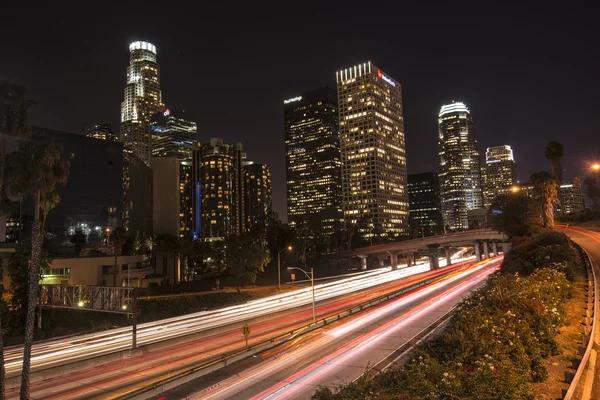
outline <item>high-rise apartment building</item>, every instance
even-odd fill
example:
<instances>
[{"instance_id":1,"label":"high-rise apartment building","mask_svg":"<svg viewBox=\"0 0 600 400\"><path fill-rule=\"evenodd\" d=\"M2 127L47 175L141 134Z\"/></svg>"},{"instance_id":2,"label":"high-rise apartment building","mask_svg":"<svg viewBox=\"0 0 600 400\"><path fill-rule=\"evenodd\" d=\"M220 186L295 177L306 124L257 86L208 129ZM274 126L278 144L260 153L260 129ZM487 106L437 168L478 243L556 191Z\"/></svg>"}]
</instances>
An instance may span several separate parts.
<instances>
[{"instance_id":1,"label":"high-rise apartment building","mask_svg":"<svg viewBox=\"0 0 600 400\"><path fill-rule=\"evenodd\" d=\"M409 213L411 229L414 237L421 237L435 235L443 233L443 228L440 203L439 178L437 173L433 172L413 174L408 175Z\"/></svg>"},{"instance_id":2,"label":"high-rise apartment building","mask_svg":"<svg viewBox=\"0 0 600 400\"><path fill-rule=\"evenodd\" d=\"M440 192L443 223L447 229L452 230L468 229L468 210L483 208L482 184L480 160L472 117L470 112L464 103L458 102L453 102L441 107L438 117L438 173L440 181Z\"/></svg>"},{"instance_id":3,"label":"high-rise apartment building","mask_svg":"<svg viewBox=\"0 0 600 400\"><path fill-rule=\"evenodd\" d=\"M367 237L375 227L385 236L392 237L409 235L408 216L408 201L404 126L401 88L399 83L380 69L368 62L345 69L336 72L339 114L340 141L342 164L342 183L344 219L347 224L360 224L367 227L363 233Z\"/></svg>"},{"instance_id":4,"label":"high-rise apartment building","mask_svg":"<svg viewBox=\"0 0 600 400\"><path fill-rule=\"evenodd\" d=\"M101 124L96 124L88 126L86 130L86 136L92 138L104 140L115 141L119 141L119 135L112 131L112 127L110 123L103 123Z\"/></svg>"},{"instance_id":5,"label":"high-rise apartment building","mask_svg":"<svg viewBox=\"0 0 600 400\"><path fill-rule=\"evenodd\" d=\"M256 223L262 223L266 224L272 213L272 184L271 169L268 164L255 163L251 161L244 161L243 168L245 183L245 206L246 226L249 231Z\"/></svg>"},{"instance_id":6,"label":"high-rise apartment building","mask_svg":"<svg viewBox=\"0 0 600 400\"><path fill-rule=\"evenodd\" d=\"M483 191L485 207L488 208L496 196L503 192L506 187L509 187L517 183L516 168L512 148L506 144L502 146L488 147L486 153L486 162L483 168L483 175L484 187Z\"/></svg>"},{"instance_id":7,"label":"high-rise apartment building","mask_svg":"<svg viewBox=\"0 0 600 400\"><path fill-rule=\"evenodd\" d=\"M245 196L242 163L245 156L240 143L233 145L225 144L221 138L211 138L209 143L197 144L193 150L191 181L193 188L191 201L194 211L192 216L193 224L192 234L196 237L212 240L221 239L233 234L240 234L246 232L246 223L244 207Z\"/></svg>"},{"instance_id":8,"label":"high-rise apartment building","mask_svg":"<svg viewBox=\"0 0 600 400\"><path fill-rule=\"evenodd\" d=\"M586 204L585 195L582 190L581 181L576 177L572 182L563 182L559 187L559 198L560 202L558 211L565 215L581 212L586 209Z\"/></svg>"},{"instance_id":9,"label":"high-rise apartment building","mask_svg":"<svg viewBox=\"0 0 600 400\"><path fill-rule=\"evenodd\" d=\"M155 46L148 42L142 41L137 41L130 44L130 64L127 70L127 82L124 92L124 99L121 105L121 130L120 134L126 151L136 155L149 165L152 152L152 140L151 117L164 108L160 88L160 69L156 58L157 54Z\"/></svg>"},{"instance_id":10,"label":"high-rise apartment building","mask_svg":"<svg viewBox=\"0 0 600 400\"><path fill-rule=\"evenodd\" d=\"M188 115L183 111L171 108L168 108L163 111L154 114L151 119L152 139L152 157L168 157L173 156L183 160L191 160L191 156L193 143L197 141L197 125L195 121L190 120Z\"/></svg>"},{"instance_id":11,"label":"high-rise apartment building","mask_svg":"<svg viewBox=\"0 0 600 400\"><path fill-rule=\"evenodd\" d=\"M325 234L332 233L335 222L343 221L341 198L341 165L336 94L333 89L325 87L310 91L284 101L284 123L285 127L288 221L291 226L296 227L301 235L309 220L317 218Z\"/></svg>"}]
</instances>

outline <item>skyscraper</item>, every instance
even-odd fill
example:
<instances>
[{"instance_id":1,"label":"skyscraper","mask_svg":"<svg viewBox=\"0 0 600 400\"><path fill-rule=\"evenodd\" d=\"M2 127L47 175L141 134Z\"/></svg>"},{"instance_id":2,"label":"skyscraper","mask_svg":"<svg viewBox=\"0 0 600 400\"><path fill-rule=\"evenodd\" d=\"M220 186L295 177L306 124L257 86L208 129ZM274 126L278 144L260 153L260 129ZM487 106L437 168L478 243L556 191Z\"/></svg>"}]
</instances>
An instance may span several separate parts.
<instances>
[{"instance_id":1,"label":"skyscraper","mask_svg":"<svg viewBox=\"0 0 600 400\"><path fill-rule=\"evenodd\" d=\"M253 225L260 223L267 223L272 211L272 198L271 169L269 165L265 164L255 163L251 161L245 161L243 164L245 183L245 204L246 226L249 231Z\"/></svg>"},{"instance_id":2,"label":"skyscraper","mask_svg":"<svg viewBox=\"0 0 600 400\"><path fill-rule=\"evenodd\" d=\"M127 152L135 154L149 166L152 153L151 147L152 143L151 117L163 108L160 86L160 69L156 59L156 47L149 42L137 41L130 44L130 64L127 70L127 84L124 91L124 99L121 105L121 139Z\"/></svg>"},{"instance_id":3,"label":"skyscraper","mask_svg":"<svg viewBox=\"0 0 600 400\"><path fill-rule=\"evenodd\" d=\"M482 208L483 204L480 158L471 114L466 105L460 102L453 102L441 107L438 118L438 173L440 181L440 191L443 221L446 228L452 230L468 229L468 220L467 211Z\"/></svg>"},{"instance_id":4,"label":"skyscraper","mask_svg":"<svg viewBox=\"0 0 600 400\"><path fill-rule=\"evenodd\" d=\"M437 173L433 172L413 174L408 176L409 212L411 229L414 237L418 237L429 236L443 233L443 227L440 206L439 177Z\"/></svg>"},{"instance_id":5,"label":"skyscraper","mask_svg":"<svg viewBox=\"0 0 600 400\"><path fill-rule=\"evenodd\" d=\"M359 224L367 227L363 235L368 236L374 227L385 236L391 237L408 235L408 203L405 144L401 88L399 83L387 75L380 69L368 62L336 72L339 110L340 140L342 163L342 182L344 219L347 224Z\"/></svg>"},{"instance_id":6,"label":"skyscraper","mask_svg":"<svg viewBox=\"0 0 600 400\"><path fill-rule=\"evenodd\" d=\"M163 111L154 114L151 119L152 139L152 157L165 157L174 156L182 160L191 160L192 144L197 141L197 127L196 122L192 121L188 115L183 111L171 108L168 108Z\"/></svg>"},{"instance_id":7,"label":"skyscraper","mask_svg":"<svg viewBox=\"0 0 600 400\"><path fill-rule=\"evenodd\" d=\"M194 146L192 163L191 182L194 188L191 201L194 206L193 217L194 226L192 232L195 237L215 240L222 239L233 234L240 234L246 231L244 204L245 199L242 162L245 157L240 143L233 145L225 144L221 138L211 138L209 143Z\"/></svg>"},{"instance_id":8,"label":"skyscraper","mask_svg":"<svg viewBox=\"0 0 600 400\"><path fill-rule=\"evenodd\" d=\"M190 237L193 223L193 209L192 196L193 186L191 182L192 148L197 139L197 125L182 111L172 108L168 108L155 114L151 117L152 141L152 158L165 157L173 157L178 160L179 170L177 177L179 181L177 194L173 193L167 195L172 196L179 196L179 208L177 214L179 218L179 225L178 236L183 237ZM160 198L161 193L157 193L156 198Z\"/></svg>"},{"instance_id":9,"label":"skyscraper","mask_svg":"<svg viewBox=\"0 0 600 400\"><path fill-rule=\"evenodd\" d=\"M486 162L483 168L483 173L484 189L483 193L484 197L484 204L486 208L490 206L494 198L501 193L505 188L513 185L517 182L516 175L516 168L512 148L506 144L502 146L488 147L486 153Z\"/></svg>"},{"instance_id":10,"label":"skyscraper","mask_svg":"<svg viewBox=\"0 0 600 400\"><path fill-rule=\"evenodd\" d=\"M86 130L86 136L91 138L114 141L119 141L119 135L114 133L112 130L112 127L110 123L103 123L101 124L96 124L88 126Z\"/></svg>"},{"instance_id":11,"label":"skyscraper","mask_svg":"<svg viewBox=\"0 0 600 400\"><path fill-rule=\"evenodd\" d=\"M576 178L570 182L563 182L559 187L559 195L560 203L558 207L560 212L565 215L581 212L586 208L585 194L583 193L580 179Z\"/></svg>"},{"instance_id":12,"label":"skyscraper","mask_svg":"<svg viewBox=\"0 0 600 400\"><path fill-rule=\"evenodd\" d=\"M284 117L286 148L286 162L288 221L290 225L296 227L301 235L309 220L317 218L325 234L332 233L334 224L343 220L341 201L341 166L336 94L333 89L325 87L310 91L284 101Z\"/></svg>"}]
</instances>

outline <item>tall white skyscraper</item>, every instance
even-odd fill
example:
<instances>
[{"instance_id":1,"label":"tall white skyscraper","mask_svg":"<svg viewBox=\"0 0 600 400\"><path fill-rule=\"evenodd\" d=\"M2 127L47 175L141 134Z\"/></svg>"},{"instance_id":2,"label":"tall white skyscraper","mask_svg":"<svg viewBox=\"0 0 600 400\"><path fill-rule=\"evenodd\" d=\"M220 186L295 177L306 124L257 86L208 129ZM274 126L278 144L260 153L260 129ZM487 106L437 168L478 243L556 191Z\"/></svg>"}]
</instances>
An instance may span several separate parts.
<instances>
[{"instance_id":1,"label":"tall white skyscraper","mask_svg":"<svg viewBox=\"0 0 600 400\"><path fill-rule=\"evenodd\" d=\"M515 162L512 148L507 145L488 147L486 151L486 162L483 169L484 191L484 199L485 207L489 207L494 199L498 194L506 192L506 188L517 183Z\"/></svg>"},{"instance_id":2,"label":"tall white skyscraper","mask_svg":"<svg viewBox=\"0 0 600 400\"><path fill-rule=\"evenodd\" d=\"M408 200L404 128L402 99L400 83L369 62L344 69L336 72L338 95L340 142L342 165L342 186L344 219L346 224L358 224L362 234L368 237L376 231L387 237L405 236L409 234L408 219Z\"/></svg>"},{"instance_id":3,"label":"tall white skyscraper","mask_svg":"<svg viewBox=\"0 0 600 400\"><path fill-rule=\"evenodd\" d=\"M137 41L130 44L130 64L127 69L127 84L124 91L124 99L121 105L121 127L120 134L126 151L134 154L149 165L152 152L152 140L151 117L164 108L160 88L160 69L156 59L156 48L153 44L143 41Z\"/></svg>"},{"instance_id":4,"label":"tall white skyscraper","mask_svg":"<svg viewBox=\"0 0 600 400\"><path fill-rule=\"evenodd\" d=\"M467 211L483 208L482 183L481 175L480 156L478 151L473 122L470 112L464 103L458 102L442 106L438 116L438 173L440 181L440 192L443 222L446 229L453 230L469 229Z\"/></svg>"}]
</instances>

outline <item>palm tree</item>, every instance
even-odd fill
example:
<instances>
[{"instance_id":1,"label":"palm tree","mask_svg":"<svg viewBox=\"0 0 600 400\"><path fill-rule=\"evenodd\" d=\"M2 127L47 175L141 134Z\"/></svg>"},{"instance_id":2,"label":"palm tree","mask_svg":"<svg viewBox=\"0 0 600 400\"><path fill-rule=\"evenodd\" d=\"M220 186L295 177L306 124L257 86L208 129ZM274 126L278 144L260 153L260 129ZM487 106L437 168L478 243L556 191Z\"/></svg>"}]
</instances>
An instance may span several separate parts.
<instances>
[{"instance_id":1,"label":"palm tree","mask_svg":"<svg viewBox=\"0 0 600 400\"><path fill-rule=\"evenodd\" d=\"M551 162L552 172L552 176L555 178L556 184L560 185L562 181L562 172L561 161L564 152L564 148L562 144L556 141L551 141L545 149L545 155Z\"/></svg>"},{"instance_id":2,"label":"palm tree","mask_svg":"<svg viewBox=\"0 0 600 400\"><path fill-rule=\"evenodd\" d=\"M156 251L156 236L157 235L153 234L144 239L144 247L150 252L151 258L151 264L153 267L153 271L155 275L156 273L156 259L155 255Z\"/></svg>"},{"instance_id":3,"label":"palm tree","mask_svg":"<svg viewBox=\"0 0 600 400\"><path fill-rule=\"evenodd\" d=\"M29 274L28 299L26 317L23 362L21 384L21 398L29 399L29 383L31 352L34 331L35 313L35 302L38 294L39 284L40 261L43 242L42 222L40 218L41 203L54 189L56 184L65 184L68 176L69 162L61 157L60 152L52 145L41 145L28 142L21 142L17 151L10 153L6 156L4 188L8 198L13 201L32 196L34 205L34 220L32 224L31 244L32 248Z\"/></svg>"},{"instance_id":4,"label":"palm tree","mask_svg":"<svg viewBox=\"0 0 600 400\"><path fill-rule=\"evenodd\" d=\"M29 108L35 104L33 101L26 99L28 90L27 86L20 84L15 81L4 78L0 80L0 191L4 184L4 175L6 151L6 140L5 135L18 136L25 136L29 131L28 112Z\"/></svg>"},{"instance_id":5,"label":"palm tree","mask_svg":"<svg viewBox=\"0 0 600 400\"><path fill-rule=\"evenodd\" d=\"M534 194L540 204L544 227L552 229L554 228L554 205L559 203L557 186L555 178L550 173L544 171L532 174L530 179L534 186Z\"/></svg>"},{"instance_id":6,"label":"palm tree","mask_svg":"<svg viewBox=\"0 0 600 400\"><path fill-rule=\"evenodd\" d=\"M118 272L118 256L121 252L123 247L127 239L127 235L126 230L123 226L118 226L113 229L110 238L113 244L114 259L113 274L113 286L116 286L116 279Z\"/></svg>"}]
</instances>

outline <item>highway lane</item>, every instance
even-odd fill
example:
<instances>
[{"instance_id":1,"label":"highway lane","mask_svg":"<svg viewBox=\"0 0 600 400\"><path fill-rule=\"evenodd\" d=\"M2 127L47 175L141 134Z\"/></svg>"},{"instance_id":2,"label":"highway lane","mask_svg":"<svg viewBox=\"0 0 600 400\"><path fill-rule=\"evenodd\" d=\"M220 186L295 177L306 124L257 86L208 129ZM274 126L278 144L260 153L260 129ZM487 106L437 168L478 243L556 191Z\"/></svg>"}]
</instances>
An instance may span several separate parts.
<instances>
[{"instance_id":1,"label":"highway lane","mask_svg":"<svg viewBox=\"0 0 600 400\"><path fill-rule=\"evenodd\" d=\"M308 287L258 300L213 311L205 311L138 325L138 345L141 346L216 328L236 322L240 322L305 305L311 303L311 288ZM84 358L89 358L129 348L131 344L131 327L125 327L96 333L37 343L33 347L32 367L35 371L38 367L50 366L58 362L63 363ZM320 302L360 290L369 288L428 270L427 264L422 264L389 273L389 269L382 269L333 282L315 285L316 300ZM19 369L21 364L22 350L21 345L5 349L5 366L8 374Z\"/></svg>"},{"instance_id":2,"label":"highway lane","mask_svg":"<svg viewBox=\"0 0 600 400\"><path fill-rule=\"evenodd\" d=\"M244 341L239 330L240 324L236 324L229 329L197 339L123 360L77 371L32 383L32 393L37 398L109 398L129 388L147 384L160 378L195 365L204 360L244 347ZM461 268L461 262L451 267L430 272L426 264L390 272L375 272L359 279L350 280L352 289L337 297L324 300L317 305L318 316L326 316L352 307L357 304L393 291L421 280L444 273L449 269ZM309 303L304 302L304 307L296 307L284 316L274 316L252 325L253 331L250 344L287 332L312 320L312 312ZM319 290L331 290L339 293L339 285L326 284ZM18 387L8 388L8 398L16 398L18 394ZM310 296L310 292L305 289L299 289L306 296ZM332 293L321 293L323 298ZM225 316L232 314L226 308ZM361 286L367 287L361 293ZM256 301L245 304L255 305ZM279 299L282 295L272 296ZM232 307L237 310L241 307Z\"/></svg>"},{"instance_id":3,"label":"highway lane","mask_svg":"<svg viewBox=\"0 0 600 400\"><path fill-rule=\"evenodd\" d=\"M469 292L483 283L488 276L500 267L501 257L486 261L471 269L459 271L437 283L427 286L364 312L354 317L345 319L304 336L277 349L247 360L191 382L164 394L165 399L308 399L319 385L336 387L343 382L349 382L362 375L369 366L385 367L387 363L377 364L455 306Z\"/></svg>"},{"instance_id":4,"label":"highway lane","mask_svg":"<svg viewBox=\"0 0 600 400\"><path fill-rule=\"evenodd\" d=\"M576 227L571 227L557 226L556 229L566 234L575 242L587 251L595 267L596 276L600 279L600 232ZM600 357L597 357L595 367L594 365L595 373L592 375L595 377L590 398L596 399L600 399L600 376L598 372L600 369ZM596 335L594 339L596 349L600 344L600 331L596 330ZM600 314L596 313L596 323L600 323L599 315ZM580 382L580 387L585 379L586 374L585 373Z\"/></svg>"}]
</instances>

